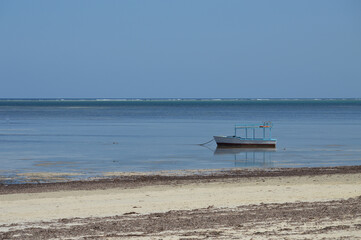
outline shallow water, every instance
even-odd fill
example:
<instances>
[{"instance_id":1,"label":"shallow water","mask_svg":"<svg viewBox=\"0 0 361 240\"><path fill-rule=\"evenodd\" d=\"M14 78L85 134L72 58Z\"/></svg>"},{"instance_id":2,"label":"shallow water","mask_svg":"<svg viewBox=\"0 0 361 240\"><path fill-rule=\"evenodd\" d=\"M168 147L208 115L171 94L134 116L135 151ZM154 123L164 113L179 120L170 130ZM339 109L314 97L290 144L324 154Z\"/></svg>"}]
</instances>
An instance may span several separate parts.
<instances>
[{"instance_id":1,"label":"shallow water","mask_svg":"<svg viewBox=\"0 0 361 240\"><path fill-rule=\"evenodd\" d=\"M62 100L58 99L46 100L10 100L2 99L0 103L0 176L15 176L19 173L36 172L50 172L81 173L85 176L97 176L105 172L128 171L144 171L216 168L249 167L300 167L354 165L361 165L361 99L355 99L228 99L218 100L210 99L162 100L139 100L134 99L126 100L84 99ZM203 146L197 145L211 140L214 135L233 135L235 123L261 123L265 121L272 121L274 125L271 136L278 139L276 151L218 150L214 142Z\"/></svg>"}]
</instances>

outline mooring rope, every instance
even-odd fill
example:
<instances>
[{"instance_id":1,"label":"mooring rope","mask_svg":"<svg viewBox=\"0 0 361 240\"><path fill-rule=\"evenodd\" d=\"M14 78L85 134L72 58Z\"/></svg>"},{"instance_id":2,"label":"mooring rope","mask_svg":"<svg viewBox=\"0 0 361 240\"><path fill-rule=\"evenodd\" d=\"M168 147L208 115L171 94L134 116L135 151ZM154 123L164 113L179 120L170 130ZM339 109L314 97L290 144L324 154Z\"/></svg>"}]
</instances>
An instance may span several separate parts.
<instances>
[{"instance_id":1,"label":"mooring rope","mask_svg":"<svg viewBox=\"0 0 361 240\"><path fill-rule=\"evenodd\" d=\"M202 146L207 144L215 140L213 139L212 139L209 141L198 145Z\"/></svg>"}]
</instances>

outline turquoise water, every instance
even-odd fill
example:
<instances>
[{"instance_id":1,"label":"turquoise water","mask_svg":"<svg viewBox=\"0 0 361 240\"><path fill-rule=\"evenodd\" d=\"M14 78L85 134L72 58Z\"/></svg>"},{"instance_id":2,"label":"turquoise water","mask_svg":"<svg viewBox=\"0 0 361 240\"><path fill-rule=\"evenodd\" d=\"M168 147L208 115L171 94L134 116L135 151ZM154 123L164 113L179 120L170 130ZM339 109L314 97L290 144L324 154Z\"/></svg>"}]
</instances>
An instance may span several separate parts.
<instances>
[{"instance_id":1,"label":"turquoise water","mask_svg":"<svg viewBox=\"0 0 361 240\"><path fill-rule=\"evenodd\" d=\"M19 173L34 172L67 172L82 173L88 176L97 176L104 172L125 171L144 171L216 168L249 167L301 167L355 165L361 165L361 99L182 99L55 99L7 100L3 98L0 102L0 176L12 176ZM211 140L214 135L233 135L233 126L237 123L261 123L265 121L272 121L274 125L272 136L278 139L277 149L273 151L237 150L228 150L217 149L214 142L203 146L197 145Z\"/></svg>"}]
</instances>

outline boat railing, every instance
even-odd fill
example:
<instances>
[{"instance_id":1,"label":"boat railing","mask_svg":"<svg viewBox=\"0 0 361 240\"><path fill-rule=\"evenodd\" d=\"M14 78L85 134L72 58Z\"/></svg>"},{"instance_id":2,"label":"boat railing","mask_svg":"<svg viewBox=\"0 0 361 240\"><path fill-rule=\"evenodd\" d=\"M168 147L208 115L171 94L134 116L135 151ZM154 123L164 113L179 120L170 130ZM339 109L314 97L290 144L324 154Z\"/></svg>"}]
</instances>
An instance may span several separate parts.
<instances>
[{"instance_id":1,"label":"boat railing","mask_svg":"<svg viewBox=\"0 0 361 240\"><path fill-rule=\"evenodd\" d=\"M270 122L265 122L262 124L237 124L236 123L235 128L239 129L244 128L242 129L247 128L272 128L273 126L274 125Z\"/></svg>"},{"instance_id":2,"label":"boat railing","mask_svg":"<svg viewBox=\"0 0 361 240\"><path fill-rule=\"evenodd\" d=\"M235 136L237 136L237 130L240 129L244 129L245 131L245 137L240 137L243 139L253 139L270 140L272 139L271 134L271 130L273 126L272 122L263 122L263 124L236 124L235 127ZM262 138L256 138L256 129L262 129L263 131ZM248 137L248 130L252 130L252 137ZM266 135L266 129L268 129L268 138Z\"/></svg>"}]
</instances>

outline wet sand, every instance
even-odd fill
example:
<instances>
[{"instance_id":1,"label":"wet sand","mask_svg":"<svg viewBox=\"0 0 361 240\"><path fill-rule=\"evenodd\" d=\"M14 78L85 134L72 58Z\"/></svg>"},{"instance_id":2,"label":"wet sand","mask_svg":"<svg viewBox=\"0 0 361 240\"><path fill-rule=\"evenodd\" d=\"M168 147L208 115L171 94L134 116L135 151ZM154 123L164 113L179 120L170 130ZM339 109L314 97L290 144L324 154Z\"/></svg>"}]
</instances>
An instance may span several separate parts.
<instances>
[{"instance_id":1,"label":"wet sand","mask_svg":"<svg viewBox=\"0 0 361 240\"><path fill-rule=\"evenodd\" d=\"M312 239L361 239L361 166L345 167L251 170L209 170L189 172L165 172L149 174L131 174L113 173L107 178L91 180L54 183L0 185L0 239L6 239L91 238L99 238L116 239L121 238L152 239L239 239Z\"/></svg>"}]
</instances>

